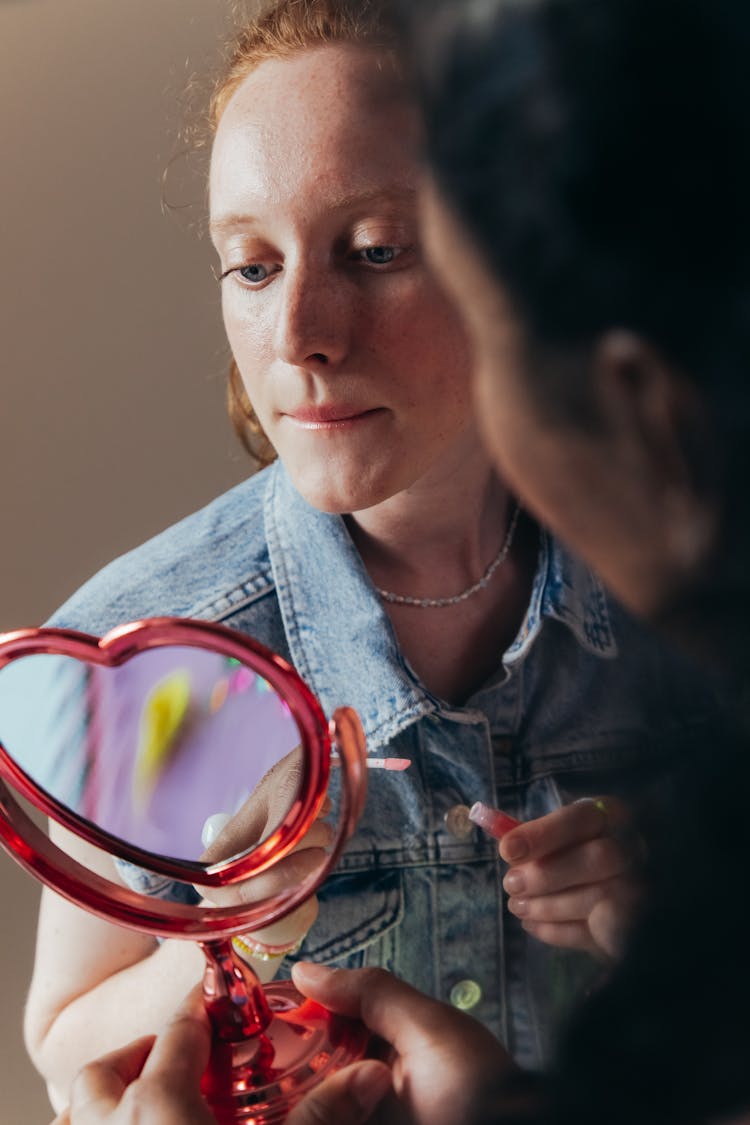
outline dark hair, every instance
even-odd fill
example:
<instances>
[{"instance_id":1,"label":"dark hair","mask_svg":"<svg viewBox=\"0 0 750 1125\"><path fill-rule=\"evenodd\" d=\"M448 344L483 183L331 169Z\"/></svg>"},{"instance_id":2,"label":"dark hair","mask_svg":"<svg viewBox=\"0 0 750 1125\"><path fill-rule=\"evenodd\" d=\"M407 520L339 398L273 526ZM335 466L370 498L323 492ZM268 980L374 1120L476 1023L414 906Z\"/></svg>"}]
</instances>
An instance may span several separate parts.
<instances>
[{"instance_id":1,"label":"dark hair","mask_svg":"<svg viewBox=\"0 0 750 1125\"><path fill-rule=\"evenodd\" d=\"M404 0L410 9L418 91L425 110L428 154L438 185L517 306L533 341L545 348L580 348L611 326L638 331L705 384L743 382L750 358L750 65L750 7L737 0L452 0Z\"/></svg>"}]
</instances>

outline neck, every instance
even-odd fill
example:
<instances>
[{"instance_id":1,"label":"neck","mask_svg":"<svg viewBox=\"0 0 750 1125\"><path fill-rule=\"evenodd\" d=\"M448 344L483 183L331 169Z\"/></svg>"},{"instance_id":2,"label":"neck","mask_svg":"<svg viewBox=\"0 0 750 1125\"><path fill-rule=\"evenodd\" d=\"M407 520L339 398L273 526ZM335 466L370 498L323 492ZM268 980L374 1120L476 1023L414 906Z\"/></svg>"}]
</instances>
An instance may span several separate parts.
<instances>
[{"instance_id":1,"label":"neck","mask_svg":"<svg viewBox=\"0 0 750 1125\"><path fill-rule=\"evenodd\" d=\"M374 582L379 587L419 597L441 597L458 593L480 579L501 546L513 509L513 502L482 451L477 449L457 466L446 460L405 490L374 507L347 516L350 533Z\"/></svg>"},{"instance_id":2,"label":"neck","mask_svg":"<svg viewBox=\"0 0 750 1125\"><path fill-rule=\"evenodd\" d=\"M495 673L501 662L502 654L517 633L527 606L538 550L535 527L528 521L521 519L512 549L485 586L461 601L456 598L480 580L505 541L516 504L494 472L477 441L458 465L448 457L411 487L372 508L347 516L350 533L377 588L423 603L417 606L384 600L384 606L405 659L418 679L436 696L460 705ZM440 606L422 604L434 600L441 602Z\"/></svg>"}]
</instances>

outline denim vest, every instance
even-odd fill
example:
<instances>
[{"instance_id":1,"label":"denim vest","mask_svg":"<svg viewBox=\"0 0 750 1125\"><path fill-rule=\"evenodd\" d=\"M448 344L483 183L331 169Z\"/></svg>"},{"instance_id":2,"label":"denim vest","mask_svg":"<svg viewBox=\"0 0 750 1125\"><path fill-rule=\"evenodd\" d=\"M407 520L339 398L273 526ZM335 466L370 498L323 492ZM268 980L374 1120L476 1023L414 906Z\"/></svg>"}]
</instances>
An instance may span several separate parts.
<instances>
[{"instance_id":1,"label":"denim vest","mask_svg":"<svg viewBox=\"0 0 750 1125\"><path fill-rule=\"evenodd\" d=\"M450 811L481 799L521 819L537 817L579 797L607 793L630 797L666 770L671 760L705 737L710 711L706 693L656 641L607 597L595 576L542 533L537 570L525 619L515 640L497 659L497 674L459 708L434 697L417 679L400 652L391 623L340 517L316 511L300 497L279 461L156 538L106 567L57 612L51 623L99 634L125 621L155 615L180 615L219 621L256 638L289 660L317 695L327 716L342 704L355 707L363 722L370 754L411 758L408 772L371 771L363 818L336 871L320 892L320 915L298 956L351 967L377 965L390 969L423 991L468 1010L499 1036L523 1066L540 1066L548 1056L559 1022L602 971L588 956L550 948L529 937L506 908L496 844Z\"/></svg>"}]
</instances>

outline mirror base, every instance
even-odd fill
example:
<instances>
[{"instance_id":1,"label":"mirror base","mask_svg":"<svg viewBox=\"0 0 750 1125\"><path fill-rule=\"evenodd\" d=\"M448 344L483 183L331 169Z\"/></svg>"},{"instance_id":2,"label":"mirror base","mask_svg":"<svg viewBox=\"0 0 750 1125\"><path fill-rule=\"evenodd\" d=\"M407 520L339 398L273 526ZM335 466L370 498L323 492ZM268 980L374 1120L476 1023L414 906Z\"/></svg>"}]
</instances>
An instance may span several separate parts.
<instances>
[{"instance_id":1,"label":"mirror base","mask_svg":"<svg viewBox=\"0 0 750 1125\"><path fill-rule=\"evenodd\" d=\"M366 1056L370 1035L363 1025L332 1013L320 1005L302 996L291 981L277 981L264 986L265 997L274 1016L262 1035L237 1043L215 1042L211 1061L203 1082L203 1092L220 1125L274 1125L284 1121L292 1107L311 1089L331 1074L352 1062Z\"/></svg>"}]
</instances>

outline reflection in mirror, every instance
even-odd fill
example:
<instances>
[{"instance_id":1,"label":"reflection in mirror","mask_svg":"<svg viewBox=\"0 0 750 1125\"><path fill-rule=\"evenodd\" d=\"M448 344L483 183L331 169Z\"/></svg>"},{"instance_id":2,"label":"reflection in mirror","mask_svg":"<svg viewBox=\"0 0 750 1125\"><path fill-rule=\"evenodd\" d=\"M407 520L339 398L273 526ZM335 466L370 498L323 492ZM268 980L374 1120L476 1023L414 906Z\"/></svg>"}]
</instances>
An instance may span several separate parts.
<instances>
[{"instance_id":1,"label":"reflection in mirror","mask_svg":"<svg viewBox=\"0 0 750 1125\"><path fill-rule=\"evenodd\" d=\"M129 845L178 860L212 863L250 850L281 823L297 797L300 769L300 733L287 705L261 676L235 659L201 648L172 645L143 650L116 667L80 661L67 655L37 654L18 659L0 669L0 742L17 765L58 803Z\"/></svg>"}]
</instances>

